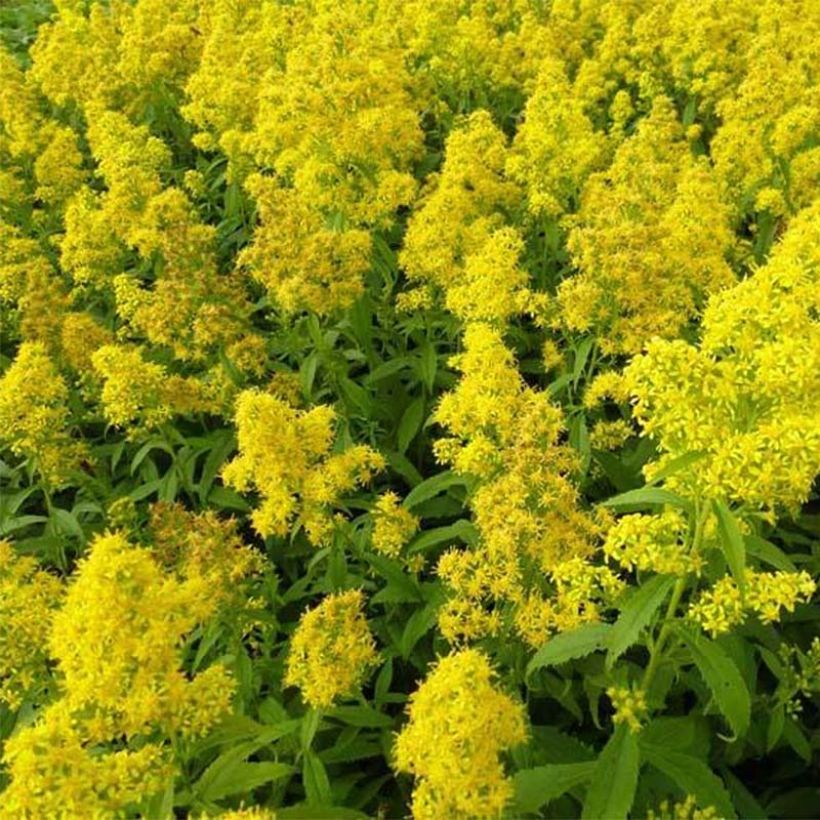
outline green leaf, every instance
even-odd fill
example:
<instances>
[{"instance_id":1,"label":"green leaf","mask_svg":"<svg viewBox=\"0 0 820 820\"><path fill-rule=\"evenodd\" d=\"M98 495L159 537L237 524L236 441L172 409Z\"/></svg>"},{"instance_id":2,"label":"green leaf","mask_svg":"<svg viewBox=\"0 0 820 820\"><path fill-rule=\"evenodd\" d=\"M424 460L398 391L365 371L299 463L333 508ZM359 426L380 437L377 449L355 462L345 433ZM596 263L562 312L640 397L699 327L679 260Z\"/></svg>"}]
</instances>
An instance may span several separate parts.
<instances>
[{"instance_id":1,"label":"green leaf","mask_svg":"<svg viewBox=\"0 0 820 820\"><path fill-rule=\"evenodd\" d=\"M285 820L367 820L368 816L357 810L346 807L326 805L299 805L276 809L276 817Z\"/></svg>"},{"instance_id":2,"label":"green leaf","mask_svg":"<svg viewBox=\"0 0 820 820\"><path fill-rule=\"evenodd\" d=\"M705 758L708 753L712 733L708 720L704 717L691 714L684 717L656 717L643 727L640 734L640 742L670 748L698 757Z\"/></svg>"},{"instance_id":3,"label":"green leaf","mask_svg":"<svg viewBox=\"0 0 820 820\"><path fill-rule=\"evenodd\" d=\"M335 719L352 726L381 728L392 726L394 721L391 717L366 706L338 706L327 711L325 716Z\"/></svg>"},{"instance_id":4,"label":"green leaf","mask_svg":"<svg viewBox=\"0 0 820 820\"><path fill-rule=\"evenodd\" d=\"M750 722L751 702L748 689L736 665L719 645L702 635L694 633L679 625L676 631L687 646L700 673L713 695L717 705L736 735L741 736L747 731Z\"/></svg>"},{"instance_id":5,"label":"green leaf","mask_svg":"<svg viewBox=\"0 0 820 820\"><path fill-rule=\"evenodd\" d=\"M640 754L636 737L623 723L616 730L602 751L595 766L582 811L582 820L615 820L626 818L634 800L640 767Z\"/></svg>"},{"instance_id":6,"label":"green leaf","mask_svg":"<svg viewBox=\"0 0 820 820\"><path fill-rule=\"evenodd\" d=\"M339 388L345 403L348 407L359 411L363 418L370 418L373 414L373 402L368 391L347 377L341 377L338 382Z\"/></svg>"},{"instance_id":7,"label":"green leaf","mask_svg":"<svg viewBox=\"0 0 820 820\"><path fill-rule=\"evenodd\" d=\"M420 355L417 361L417 369L420 377L429 393L433 393L438 362L437 354L434 347L430 343L426 343L421 348Z\"/></svg>"},{"instance_id":8,"label":"green leaf","mask_svg":"<svg viewBox=\"0 0 820 820\"><path fill-rule=\"evenodd\" d=\"M408 553L412 554L423 551L439 544L459 539L468 543L474 543L477 539L477 531L472 522L462 519L450 525L421 531L408 546Z\"/></svg>"},{"instance_id":9,"label":"green leaf","mask_svg":"<svg viewBox=\"0 0 820 820\"><path fill-rule=\"evenodd\" d=\"M417 398L407 407L402 415L398 428L397 434L398 448L399 452L404 453L420 429L424 418L425 403L423 398Z\"/></svg>"},{"instance_id":10,"label":"green leaf","mask_svg":"<svg viewBox=\"0 0 820 820\"><path fill-rule=\"evenodd\" d=\"M403 504L406 508L411 509L421 503L440 494L450 487L455 485L464 484L464 478L448 470L440 473L425 480L416 486L405 498Z\"/></svg>"},{"instance_id":11,"label":"green leaf","mask_svg":"<svg viewBox=\"0 0 820 820\"><path fill-rule=\"evenodd\" d=\"M593 761L576 763L547 765L519 771L514 777L516 809L521 813L535 813L544 805L589 780L592 776L596 763Z\"/></svg>"},{"instance_id":12,"label":"green leaf","mask_svg":"<svg viewBox=\"0 0 820 820\"><path fill-rule=\"evenodd\" d=\"M606 662L607 669L611 669L618 657L639 639L641 631L650 623L656 611L660 606L675 583L674 578L660 575L652 578L638 589L627 602L608 635L606 645L608 652Z\"/></svg>"},{"instance_id":13,"label":"green leaf","mask_svg":"<svg viewBox=\"0 0 820 820\"><path fill-rule=\"evenodd\" d=\"M656 472L646 486L654 486L662 481L704 458L708 454L702 451L693 451L684 454L671 460L662 468Z\"/></svg>"},{"instance_id":14,"label":"green leaf","mask_svg":"<svg viewBox=\"0 0 820 820\"><path fill-rule=\"evenodd\" d=\"M400 563L380 555L368 554L367 559L371 566L389 583L371 598L371 602L378 603L382 601L407 602L414 602L422 600L422 593L416 580L406 572Z\"/></svg>"},{"instance_id":15,"label":"green leaf","mask_svg":"<svg viewBox=\"0 0 820 820\"><path fill-rule=\"evenodd\" d=\"M363 380L365 384L371 384L383 379L388 378L412 366L413 361L410 357L404 356L389 359L375 367Z\"/></svg>"},{"instance_id":16,"label":"green leaf","mask_svg":"<svg viewBox=\"0 0 820 820\"><path fill-rule=\"evenodd\" d=\"M418 470L406 456L396 451L385 450L384 454L387 459L389 466L399 475L404 478L408 485L414 487L422 483L423 478Z\"/></svg>"},{"instance_id":17,"label":"green leaf","mask_svg":"<svg viewBox=\"0 0 820 820\"><path fill-rule=\"evenodd\" d=\"M214 801L231 795L248 792L270 781L290 776L294 771L292 766L277 762L247 762L239 761L230 766L222 769L215 777L211 778L206 788L200 791L200 796L207 801Z\"/></svg>"},{"instance_id":18,"label":"green leaf","mask_svg":"<svg viewBox=\"0 0 820 820\"><path fill-rule=\"evenodd\" d=\"M785 553L772 543L756 535L745 535L744 540L747 554L763 562L780 570L790 572L796 572L797 568L790 558Z\"/></svg>"},{"instance_id":19,"label":"green leaf","mask_svg":"<svg viewBox=\"0 0 820 820\"><path fill-rule=\"evenodd\" d=\"M587 337L580 342L575 350L573 366L572 379L576 387L586 364L592 349L594 342L594 337Z\"/></svg>"},{"instance_id":20,"label":"green leaf","mask_svg":"<svg viewBox=\"0 0 820 820\"><path fill-rule=\"evenodd\" d=\"M602 506L618 509L632 508L639 509L657 505L668 505L677 507L690 512L692 507L690 502L678 495L662 488L646 486L633 490L627 491L602 502Z\"/></svg>"},{"instance_id":21,"label":"green leaf","mask_svg":"<svg viewBox=\"0 0 820 820\"><path fill-rule=\"evenodd\" d=\"M783 736L792 748L806 763L810 763L812 759L812 747L798 724L793 718L788 718L785 722L783 730Z\"/></svg>"},{"instance_id":22,"label":"green leaf","mask_svg":"<svg viewBox=\"0 0 820 820\"><path fill-rule=\"evenodd\" d=\"M723 552L730 570L741 593L741 598L745 597L746 585L745 575L746 553L744 541L739 527L734 515L724 503L714 500L713 505L716 514L719 534Z\"/></svg>"},{"instance_id":23,"label":"green leaf","mask_svg":"<svg viewBox=\"0 0 820 820\"><path fill-rule=\"evenodd\" d=\"M782 736L785 725L785 712L783 704L778 704L771 712L768 725L766 739L766 751L771 752L776 746Z\"/></svg>"},{"instance_id":24,"label":"green leaf","mask_svg":"<svg viewBox=\"0 0 820 820\"><path fill-rule=\"evenodd\" d=\"M436 624L440 601L434 600L421 609L417 609L408 619L399 642L399 649L403 658L407 659L419 640Z\"/></svg>"},{"instance_id":25,"label":"green leaf","mask_svg":"<svg viewBox=\"0 0 820 820\"><path fill-rule=\"evenodd\" d=\"M694 795L699 805L704 808L711 806L716 809L720 818L735 818L735 814L730 795L724 783L704 761L692 756L666 747L644 742L641 738L640 750L644 760L659 770L676 783L685 793Z\"/></svg>"},{"instance_id":26,"label":"green leaf","mask_svg":"<svg viewBox=\"0 0 820 820\"><path fill-rule=\"evenodd\" d=\"M222 509L229 509L241 512L249 512L251 508L248 504L238 493L231 489L217 484L208 494L208 503Z\"/></svg>"},{"instance_id":27,"label":"green leaf","mask_svg":"<svg viewBox=\"0 0 820 820\"><path fill-rule=\"evenodd\" d=\"M323 763L317 755L311 750L307 750L304 754L303 763L303 779L308 805L325 806L332 806L332 797L329 779Z\"/></svg>"},{"instance_id":28,"label":"green leaf","mask_svg":"<svg viewBox=\"0 0 820 820\"><path fill-rule=\"evenodd\" d=\"M540 648L527 666L527 676L531 675L536 670L546 666L555 665L587 655L603 647L611 630L611 625L603 623L588 623L568 632L563 632L551 638Z\"/></svg>"}]
</instances>

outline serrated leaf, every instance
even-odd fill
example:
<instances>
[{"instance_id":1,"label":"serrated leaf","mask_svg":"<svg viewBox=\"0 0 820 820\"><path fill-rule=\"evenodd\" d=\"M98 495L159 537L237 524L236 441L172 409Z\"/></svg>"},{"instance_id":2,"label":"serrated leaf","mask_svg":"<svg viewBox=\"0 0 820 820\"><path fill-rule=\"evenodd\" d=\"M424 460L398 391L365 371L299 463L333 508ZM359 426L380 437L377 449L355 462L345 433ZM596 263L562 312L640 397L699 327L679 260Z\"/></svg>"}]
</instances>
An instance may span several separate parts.
<instances>
[{"instance_id":1,"label":"serrated leaf","mask_svg":"<svg viewBox=\"0 0 820 820\"><path fill-rule=\"evenodd\" d=\"M602 502L602 506L618 509L633 508L639 509L655 505L668 505L677 507L686 511L691 511L692 507L691 503L677 494L663 488L647 486L627 491Z\"/></svg>"},{"instance_id":2,"label":"serrated leaf","mask_svg":"<svg viewBox=\"0 0 820 820\"><path fill-rule=\"evenodd\" d=\"M674 579L668 576L655 576L639 587L622 609L620 615L610 631L606 641L607 653L606 666L610 670L619 656L639 639L641 631L647 626L675 583Z\"/></svg>"},{"instance_id":3,"label":"serrated leaf","mask_svg":"<svg viewBox=\"0 0 820 820\"><path fill-rule=\"evenodd\" d=\"M741 736L747 731L750 722L751 702L748 689L736 665L719 645L702 635L693 633L684 627L678 626L677 633L687 646L700 673L713 695L717 705L736 735Z\"/></svg>"},{"instance_id":4,"label":"serrated leaf","mask_svg":"<svg viewBox=\"0 0 820 820\"><path fill-rule=\"evenodd\" d=\"M685 793L694 795L699 805L703 807L713 806L720 818L735 818L735 814L731 798L723 782L704 761L692 756L666 747L644 742L641 738L640 749L643 759L662 772L680 787Z\"/></svg>"},{"instance_id":5,"label":"serrated leaf","mask_svg":"<svg viewBox=\"0 0 820 820\"><path fill-rule=\"evenodd\" d=\"M590 780L596 765L594 761L563 764L552 764L519 771L514 775L515 799L517 810L522 813L535 813L543 806L574 788Z\"/></svg>"},{"instance_id":6,"label":"serrated leaf","mask_svg":"<svg viewBox=\"0 0 820 820\"><path fill-rule=\"evenodd\" d=\"M587 655L603 647L612 627L605 623L588 623L568 632L561 633L549 639L536 653L527 666L527 676L531 675L536 670L546 666L555 665Z\"/></svg>"},{"instance_id":7,"label":"serrated leaf","mask_svg":"<svg viewBox=\"0 0 820 820\"><path fill-rule=\"evenodd\" d=\"M716 515L722 551L739 590L741 594L741 598L745 597L746 587L745 573L746 553L744 541L738 524L733 514L725 504L714 500L713 505Z\"/></svg>"},{"instance_id":8,"label":"serrated leaf","mask_svg":"<svg viewBox=\"0 0 820 820\"><path fill-rule=\"evenodd\" d=\"M616 730L602 751L593 770L591 784L587 792L582 811L582 820L618 820L627 816L634 800L640 767L640 753L636 737L623 723Z\"/></svg>"}]
</instances>

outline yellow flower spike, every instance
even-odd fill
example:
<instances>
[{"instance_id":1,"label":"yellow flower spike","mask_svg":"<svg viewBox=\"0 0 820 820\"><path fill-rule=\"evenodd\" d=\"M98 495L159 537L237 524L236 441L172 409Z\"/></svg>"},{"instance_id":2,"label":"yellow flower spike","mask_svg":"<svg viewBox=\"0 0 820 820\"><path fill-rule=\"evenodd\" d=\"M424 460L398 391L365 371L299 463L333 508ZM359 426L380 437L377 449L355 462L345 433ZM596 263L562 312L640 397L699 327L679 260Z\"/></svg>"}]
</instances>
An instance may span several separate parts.
<instances>
[{"instance_id":1,"label":"yellow flower spike","mask_svg":"<svg viewBox=\"0 0 820 820\"><path fill-rule=\"evenodd\" d=\"M378 663L378 654L363 611L364 597L360 589L328 595L319 605L303 614L291 639L284 684L299 687L305 701L314 708L330 707L340 696L351 695L364 680L370 668Z\"/></svg>"},{"instance_id":2,"label":"yellow flower spike","mask_svg":"<svg viewBox=\"0 0 820 820\"><path fill-rule=\"evenodd\" d=\"M325 543L332 530L332 509L343 494L368 481L384 464L382 457L369 447L358 445L339 453L332 453L334 412L329 406L318 406L306 411L297 410L278 397L256 390L242 391L236 402L236 420L240 454L222 470L225 482L242 492L255 486L262 496L262 502L252 515L254 526L261 535L286 536L298 515L303 518L309 539L315 544Z\"/></svg>"},{"instance_id":3,"label":"yellow flower spike","mask_svg":"<svg viewBox=\"0 0 820 820\"><path fill-rule=\"evenodd\" d=\"M416 779L412 807L414 818L461 818L499 816L513 794L512 781L505 776L500 754L525 740L527 732L524 708L496 687L494 673L487 658L478 650L466 649L441 658L411 697L408 709L409 720L396 739L395 764L396 771L411 773Z\"/></svg>"},{"instance_id":4,"label":"yellow flower spike","mask_svg":"<svg viewBox=\"0 0 820 820\"><path fill-rule=\"evenodd\" d=\"M63 594L63 585L59 579L39 568L36 560L30 557L18 557L10 543L0 540L0 702L4 702L13 709L18 708L29 689L48 681L48 638L55 611L59 605Z\"/></svg>"},{"instance_id":5,"label":"yellow flower spike","mask_svg":"<svg viewBox=\"0 0 820 820\"><path fill-rule=\"evenodd\" d=\"M373 546L375 550L390 557L397 557L403 548L417 531L419 527L419 519L403 506L398 495L389 491L382 494L377 501L373 511L374 526L373 535Z\"/></svg>"},{"instance_id":6,"label":"yellow flower spike","mask_svg":"<svg viewBox=\"0 0 820 820\"><path fill-rule=\"evenodd\" d=\"M48 483L57 484L66 481L71 472L78 469L87 451L82 443L73 439L69 432L68 387L41 343L25 342L20 348L12 364L0 378L0 438L17 454L34 460L39 472Z\"/></svg>"}]
</instances>

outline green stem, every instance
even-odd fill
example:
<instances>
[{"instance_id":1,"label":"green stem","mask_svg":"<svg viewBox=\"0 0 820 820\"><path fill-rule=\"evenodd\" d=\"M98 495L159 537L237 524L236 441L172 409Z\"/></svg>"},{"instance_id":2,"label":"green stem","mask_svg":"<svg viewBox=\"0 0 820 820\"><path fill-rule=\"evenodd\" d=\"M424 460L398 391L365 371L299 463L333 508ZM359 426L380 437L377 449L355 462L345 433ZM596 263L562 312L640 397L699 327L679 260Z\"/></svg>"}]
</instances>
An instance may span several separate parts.
<instances>
[{"instance_id":1,"label":"green stem","mask_svg":"<svg viewBox=\"0 0 820 820\"><path fill-rule=\"evenodd\" d=\"M646 691L651 685L660 663L663 653L672 630L676 613L687 584L688 572L677 580L670 599L657 640L652 649L649 662L642 678L641 689ZM695 509L696 523L689 552L695 552L699 547L702 539L705 520L709 507L705 504L701 510L697 500Z\"/></svg>"},{"instance_id":2,"label":"green stem","mask_svg":"<svg viewBox=\"0 0 820 820\"><path fill-rule=\"evenodd\" d=\"M661 630L652 651L649 663L642 678L641 689L646 691L651 684L658 667L667 640L672 628L672 623L683 593L686 587L687 576L685 575L677 580L666 612Z\"/></svg>"}]
</instances>

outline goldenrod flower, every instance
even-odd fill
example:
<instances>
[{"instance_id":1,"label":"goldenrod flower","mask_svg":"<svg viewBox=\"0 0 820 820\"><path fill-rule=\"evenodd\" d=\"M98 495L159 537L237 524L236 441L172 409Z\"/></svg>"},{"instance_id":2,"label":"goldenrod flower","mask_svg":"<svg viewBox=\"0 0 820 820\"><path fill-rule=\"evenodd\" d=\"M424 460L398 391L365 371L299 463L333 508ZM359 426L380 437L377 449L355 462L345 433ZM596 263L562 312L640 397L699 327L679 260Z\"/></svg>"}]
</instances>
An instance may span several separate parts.
<instances>
[{"instance_id":1,"label":"goldenrod flower","mask_svg":"<svg viewBox=\"0 0 820 820\"><path fill-rule=\"evenodd\" d=\"M522 706L496 687L494 673L486 657L478 650L468 649L441 658L411 698L408 710L409 721L396 739L395 766L398 771L411 773L416 779L412 809L415 818L468 818L500 815L513 793L512 782L505 776L500 754L526 739L526 721Z\"/></svg>"},{"instance_id":2,"label":"goldenrod flower","mask_svg":"<svg viewBox=\"0 0 820 820\"><path fill-rule=\"evenodd\" d=\"M351 590L346 592L329 595L319 605L303 614L291 639L284 684L298 686L305 701L314 708L328 707L339 697L353 694L355 688L363 682L369 669L378 662L378 654L363 611L364 597L360 590Z\"/></svg>"}]
</instances>

